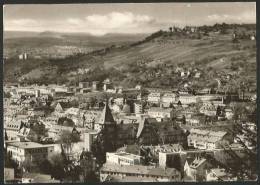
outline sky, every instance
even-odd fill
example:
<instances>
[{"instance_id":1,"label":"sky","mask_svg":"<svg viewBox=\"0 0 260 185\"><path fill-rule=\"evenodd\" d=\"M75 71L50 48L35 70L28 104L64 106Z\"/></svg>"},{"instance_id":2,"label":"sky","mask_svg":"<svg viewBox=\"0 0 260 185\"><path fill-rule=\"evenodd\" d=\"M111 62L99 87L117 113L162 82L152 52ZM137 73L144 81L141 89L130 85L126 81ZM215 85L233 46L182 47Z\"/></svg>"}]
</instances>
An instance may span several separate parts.
<instances>
[{"instance_id":1,"label":"sky","mask_svg":"<svg viewBox=\"0 0 260 185\"><path fill-rule=\"evenodd\" d=\"M103 35L109 33L151 33L163 29L167 29L171 26L177 26L182 27L186 25L211 25L217 23L256 23L256 6L254 2L230 2L214 3L211 2L207 3L126 3L93 4L57 4L35 5L31 4L23 5L4 5L4 31L33 31L40 32L45 31L68 32L80 32L89 33L95 35Z\"/></svg>"}]
</instances>

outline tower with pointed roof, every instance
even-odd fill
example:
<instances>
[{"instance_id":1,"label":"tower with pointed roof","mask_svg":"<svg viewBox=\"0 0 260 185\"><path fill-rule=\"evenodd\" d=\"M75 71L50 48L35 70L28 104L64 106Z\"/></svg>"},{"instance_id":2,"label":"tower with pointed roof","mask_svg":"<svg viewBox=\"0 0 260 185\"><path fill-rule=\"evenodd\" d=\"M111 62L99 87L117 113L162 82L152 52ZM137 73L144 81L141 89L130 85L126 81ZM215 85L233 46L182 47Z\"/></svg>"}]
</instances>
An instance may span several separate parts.
<instances>
[{"instance_id":1,"label":"tower with pointed roof","mask_svg":"<svg viewBox=\"0 0 260 185\"><path fill-rule=\"evenodd\" d=\"M101 115L97 122L95 123L94 128L95 130L99 132L101 139L102 137L103 143L102 141L103 147L104 147L106 152L110 152L114 150L115 148L117 136L117 126L116 122L115 122L107 101L105 104L105 106Z\"/></svg>"},{"instance_id":2,"label":"tower with pointed roof","mask_svg":"<svg viewBox=\"0 0 260 185\"><path fill-rule=\"evenodd\" d=\"M116 126L116 122L114 120L113 116L109 107L108 102L107 103L106 101L105 106L100 117L97 122L96 121L94 128L96 129L94 130L99 130L106 129L110 127L114 128Z\"/></svg>"}]
</instances>

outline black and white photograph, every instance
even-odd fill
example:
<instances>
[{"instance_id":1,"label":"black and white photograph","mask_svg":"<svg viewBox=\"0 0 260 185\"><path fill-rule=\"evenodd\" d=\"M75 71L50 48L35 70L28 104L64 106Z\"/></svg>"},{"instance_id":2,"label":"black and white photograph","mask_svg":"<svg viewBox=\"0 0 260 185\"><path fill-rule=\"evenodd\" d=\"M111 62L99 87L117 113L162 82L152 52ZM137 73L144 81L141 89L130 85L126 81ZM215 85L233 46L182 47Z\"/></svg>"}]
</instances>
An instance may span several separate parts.
<instances>
[{"instance_id":1,"label":"black and white photograph","mask_svg":"<svg viewBox=\"0 0 260 185\"><path fill-rule=\"evenodd\" d=\"M145 182L218 182L228 181L239 182L258 181L257 138L257 79L256 2L172 2L154 3L99 3L43 4L4 4L3 9L3 136L3 160L4 182L8 184L21 183L60 183Z\"/></svg>"}]
</instances>

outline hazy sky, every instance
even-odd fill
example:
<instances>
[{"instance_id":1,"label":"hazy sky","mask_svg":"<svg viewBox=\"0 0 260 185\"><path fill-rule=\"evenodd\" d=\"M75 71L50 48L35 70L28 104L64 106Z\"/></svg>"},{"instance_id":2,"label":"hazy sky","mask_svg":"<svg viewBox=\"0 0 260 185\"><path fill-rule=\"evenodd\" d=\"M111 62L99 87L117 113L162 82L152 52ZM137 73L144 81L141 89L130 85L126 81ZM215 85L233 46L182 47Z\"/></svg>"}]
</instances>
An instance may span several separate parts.
<instances>
[{"instance_id":1,"label":"hazy sky","mask_svg":"<svg viewBox=\"0 0 260 185\"><path fill-rule=\"evenodd\" d=\"M110 33L148 33L156 31L160 29L166 29L170 26L199 25L220 23L224 22L229 23L256 23L256 8L255 3L245 2L234 3L140 3L136 4L132 3L118 4L84 4L50 5L4 5L4 30L27 31L43 31L74 32L84 32L99 35Z\"/></svg>"}]
</instances>

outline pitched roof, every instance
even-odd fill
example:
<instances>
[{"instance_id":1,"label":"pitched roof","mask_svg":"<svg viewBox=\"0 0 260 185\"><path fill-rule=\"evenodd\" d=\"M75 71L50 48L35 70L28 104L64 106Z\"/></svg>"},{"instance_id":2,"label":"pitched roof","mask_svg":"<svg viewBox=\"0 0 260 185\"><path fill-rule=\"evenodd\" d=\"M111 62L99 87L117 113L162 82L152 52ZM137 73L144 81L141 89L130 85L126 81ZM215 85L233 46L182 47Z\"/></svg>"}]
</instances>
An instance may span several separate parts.
<instances>
[{"instance_id":1,"label":"pitched roof","mask_svg":"<svg viewBox=\"0 0 260 185\"><path fill-rule=\"evenodd\" d=\"M140 137L142 132L144 128L145 122L147 121L146 117L145 119L141 120L138 126L138 129L136 137L139 138Z\"/></svg>"},{"instance_id":2,"label":"pitched roof","mask_svg":"<svg viewBox=\"0 0 260 185\"><path fill-rule=\"evenodd\" d=\"M190 165L191 168L197 168L202 164L207 161L205 160L207 159L198 157L196 158L195 159Z\"/></svg>"},{"instance_id":3,"label":"pitched roof","mask_svg":"<svg viewBox=\"0 0 260 185\"><path fill-rule=\"evenodd\" d=\"M157 176L171 177L175 174L180 172L174 168L161 168L150 166L135 165L129 166L125 166L113 164L105 163L101 169L101 171L102 171L121 172L122 173L129 173L150 175Z\"/></svg>"},{"instance_id":4,"label":"pitched roof","mask_svg":"<svg viewBox=\"0 0 260 185\"><path fill-rule=\"evenodd\" d=\"M105 102L105 106L100 117L98 121L99 124L108 124L115 123L113 116L110 109L107 102L106 104Z\"/></svg>"},{"instance_id":5,"label":"pitched roof","mask_svg":"<svg viewBox=\"0 0 260 185\"><path fill-rule=\"evenodd\" d=\"M25 149L38 148L43 148L48 147L47 145L43 145L35 142L13 142L8 145L13 146L19 148Z\"/></svg>"}]
</instances>

